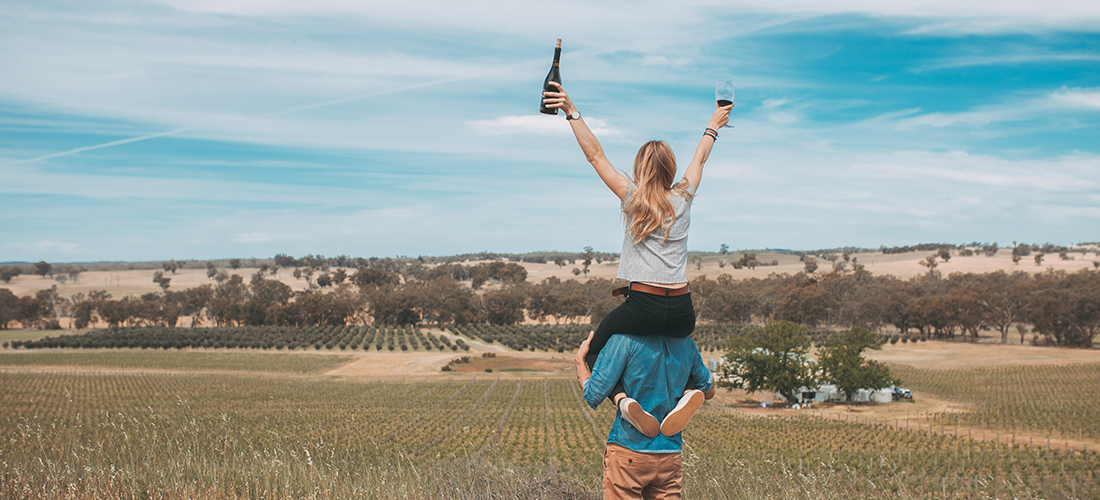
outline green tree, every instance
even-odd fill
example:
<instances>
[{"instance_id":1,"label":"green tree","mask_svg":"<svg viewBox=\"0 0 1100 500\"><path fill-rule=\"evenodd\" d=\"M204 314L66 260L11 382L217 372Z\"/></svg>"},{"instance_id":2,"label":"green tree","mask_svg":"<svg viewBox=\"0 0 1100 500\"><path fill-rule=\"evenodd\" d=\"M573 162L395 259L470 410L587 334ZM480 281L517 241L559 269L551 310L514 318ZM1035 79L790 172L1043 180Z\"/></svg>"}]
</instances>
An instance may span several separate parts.
<instances>
[{"instance_id":1,"label":"green tree","mask_svg":"<svg viewBox=\"0 0 1100 500\"><path fill-rule=\"evenodd\" d=\"M583 262L583 272L586 278L589 271L589 267L593 260L594 255L593 248L589 246L584 247Z\"/></svg>"},{"instance_id":2,"label":"green tree","mask_svg":"<svg viewBox=\"0 0 1100 500\"><path fill-rule=\"evenodd\" d=\"M755 253L744 253L741 259L735 263L735 268L739 269L746 267L753 269L761 264L757 259Z\"/></svg>"},{"instance_id":3,"label":"green tree","mask_svg":"<svg viewBox=\"0 0 1100 500\"><path fill-rule=\"evenodd\" d=\"M810 342L804 327L789 321L771 321L760 327L754 328L745 334L730 337L718 386L729 388L744 388L750 393L761 391L773 391L779 394L789 403L797 402L802 388L816 387L816 367L806 356L809 350Z\"/></svg>"},{"instance_id":4,"label":"green tree","mask_svg":"<svg viewBox=\"0 0 1100 500\"><path fill-rule=\"evenodd\" d=\"M719 252L722 256L728 254L729 250L729 246L724 243L720 245Z\"/></svg>"},{"instance_id":5,"label":"green tree","mask_svg":"<svg viewBox=\"0 0 1100 500\"><path fill-rule=\"evenodd\" d=\"M168 290L171 279L165 276L163 271L156 271L153 276L152 281L160 286L164 292Z\"/></svg>"},{"instance_id":6,"label":"green tree","mask_svg":"<svg viewBox=\"0 0 1100 500\"><path fill-rule=\"evenodd\" d=\"M87 328L92 322L94 318L93 315L96 303L82 293L76 293L71 298L72 307L70 309L70 322L73 328L80 329Z\"/></svg>"},{"instance_id":7,"label":"green tree","mask_svg":"<svg viewBox=\"0 0 1100 500\"><path fill-rule=\"evenodd\" d=\"M831 334L820 354L820 365L824 380L834 384L844 393L847 400L861 389L876 390L900 383L900 381L891 375L889 369L880 362L863 358L861 353L866 349L881 349L881 344L877 339L876 334L865 328L854 327L850 330Z\"/></svg>"},{"instance_id":8,"label":"green tree","mask_svg":"<svg viewBox=\"0 0 1100 500\"><path fill-rule=\"evenodd\" d=\"M48 273L52 278L53 272L52 265L44 261L41 261L33 265L34 274L37 274L44 278Z\"/></svg>"},{"instance_id":9,"label":"green tree","mask_svg":"<svg viewBox=\"0 0 1100 500\"><path fill-rule=\"evenodd\" d=\"M22 274L22 270L18 267L13 266L9 267L5 266L0 269L0 280L6 283L10 283L11 279L16 277Z\"/></svg>"},{"instance_id":10,"label":"green tree","mask_svg":"<svg viewBox=\"0 0 1100 500\"><path fill-rule=\"evenodd\" d=\"M18 319L18 306L19 298L6 288L0 289L0 329L7 329L10 323Z\"/></svg>"},{"instance_id":11,"label":"green tree","mask_svg":"<svg viewBox=\"0 0 1100 500\"><path fill-rule=\"evenodd\" d=\"M350 280L364 293L371 290L390 287L400 284L400 277L395 273L374 267L361 267Z\"/></svg>"}]
</instances>

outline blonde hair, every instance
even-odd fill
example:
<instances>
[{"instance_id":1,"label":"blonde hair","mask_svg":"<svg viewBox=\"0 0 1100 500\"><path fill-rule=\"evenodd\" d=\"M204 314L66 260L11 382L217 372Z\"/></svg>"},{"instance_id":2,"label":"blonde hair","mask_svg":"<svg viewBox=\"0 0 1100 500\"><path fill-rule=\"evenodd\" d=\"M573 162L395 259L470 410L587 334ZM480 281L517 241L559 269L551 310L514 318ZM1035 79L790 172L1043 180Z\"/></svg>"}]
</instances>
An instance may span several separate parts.
<instances>
[{"instance_id":1,"label":"blonde hair","mask_svg":"<svg viewBox=\"0 0 1100 500\"><path fill-rule=\"evenodd\" d=\"M676 173L676 160L671 148L663 141L649 141L641 146L636 156L633 167L633 175L636 189L627 199L624 205L623 212L629 222L628 229L637 244L662 227L665 233L662 242L667 240L670 228L675 219L675 212L668 195L672 190L689 200L694 196L687 189L688 184L686 180L673 185L673 180Z\"/></svg>"}]
</instances>

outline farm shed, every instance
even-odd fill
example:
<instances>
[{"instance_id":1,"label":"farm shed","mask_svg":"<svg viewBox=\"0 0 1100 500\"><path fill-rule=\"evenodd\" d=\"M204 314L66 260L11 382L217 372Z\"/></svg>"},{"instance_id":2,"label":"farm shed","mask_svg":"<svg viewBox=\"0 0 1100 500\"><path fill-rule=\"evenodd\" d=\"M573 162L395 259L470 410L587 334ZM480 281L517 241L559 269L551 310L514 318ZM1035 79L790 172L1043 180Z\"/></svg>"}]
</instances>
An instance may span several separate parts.
<instances>
[{"instance_id":1,"label":"farm shed","mask_svg":"<svg viewBox=\"0 0 1100 500\"><path fill-rule=\"evenodd\" d=\"M801 401L818 403L825 402L844 402L845 398L845 394L832 384L822 384L815 389L811 388L804 388L800 391L801 395ZM893 387L873 391L865 389L859 390L852 396L848 402L859 403L888 403L893 401L892 395ZM777 399L783 399L782 395L776 394Z\"/></svg>"}]
</instances>

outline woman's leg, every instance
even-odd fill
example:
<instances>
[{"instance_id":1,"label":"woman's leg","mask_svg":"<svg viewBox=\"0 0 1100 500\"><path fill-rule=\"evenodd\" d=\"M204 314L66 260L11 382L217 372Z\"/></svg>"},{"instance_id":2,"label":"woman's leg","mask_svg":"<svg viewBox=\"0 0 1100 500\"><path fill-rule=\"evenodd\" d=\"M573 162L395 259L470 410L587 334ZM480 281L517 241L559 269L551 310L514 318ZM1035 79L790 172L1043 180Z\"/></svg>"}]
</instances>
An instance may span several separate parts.
<instances>
[{"instance_id":1,"label":"woman's leg","mask_svg":"<svg viewBox=\"0 0 1100 500\"><path fill-rule=\"evenodd\" d=\"M616 308L603 319L597 329L589 346L589 352L585 359L587 365L591 370L595 365L600 353L612 335L619 333L631 333L639 327L639 311L631 304L629 300ZM643 409L638 402L627 396L620 379L607 398L618 408L623 418L639 431L649 437L656 437L659 433L660 424L653 416Z\"/></svg>"},{"instance_id":2,"label":"woman's leg","mask_svg":"<svg viewBox=\"0 0 1100 500\"><path fill-rule=\"evenodd\" d=\"M612 335L618 333L638 335L646 335L653 325L655 317L654 313L646 310L645 304L639 304L639 300L634 297L635 291L625 302L614 309L603 319L597 328L592 340L589 345L589 351L585 359L589 369L594 368L598 355Z\"/></svg>"},{"instance_id":3,"label":"woman's leg","mask_svg":"<svg viewBox=\"0 0 1100 500\"><path fill-rule=\"evenodd\" d=\"M596 330L585 362L591 370L594 366L599 353L613 334L620 333L645 336L656 335L679 338L687 337L693 332L695 324L695 315L690 294L673 297L662 296L635 291L630 293L626 301L606 316ZM620 379L609 396L609 400L617 404L626 391Z\"/></svg>"},{"instance_id":4,"label":"woman's leg","mask_svg":"<svg viewBox=\"0 0 1100 500\"><path fill-rule=\"evenodd\" d=\"M589 347L585 360L590 370L595 366L599 354L613 333L630 333L631 312L625 301L617 307L603 319L597 328ZM625 390L620 379L607 398L618 406L620 399L625 396Z\"/></svg>"},{"instance_id":5,"label":"woman's leg","mask_svg":"<svg viewBox=\"0 0 1100 500\"><path fill-rule=\"evenodd\" d=\"M696 322L696 316L690 293L680 296L668 298L668 308L669 312L664 329L664 336L678 338L684 338L688 337L693 333Z\"/></svg>"}]
</instances>

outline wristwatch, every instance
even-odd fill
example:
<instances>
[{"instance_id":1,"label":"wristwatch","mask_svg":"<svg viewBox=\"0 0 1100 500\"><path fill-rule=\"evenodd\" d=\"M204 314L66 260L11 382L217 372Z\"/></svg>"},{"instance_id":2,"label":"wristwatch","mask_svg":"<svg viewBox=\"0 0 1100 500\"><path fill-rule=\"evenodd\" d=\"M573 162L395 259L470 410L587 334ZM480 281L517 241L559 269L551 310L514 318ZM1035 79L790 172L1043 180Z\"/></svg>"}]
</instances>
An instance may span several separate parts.
<instances>
[{"instance_id":1,"label":"wristwatch","mask_svg":"<svg viewBox=\"0 0 1100 500\"><path fill-rule=\"evenodd\" d=\"M566 115L566 119L569 120L576 120L581 118L581 116L580 112L575 110L573 113Z\"/></svg>"}]
</instances>

